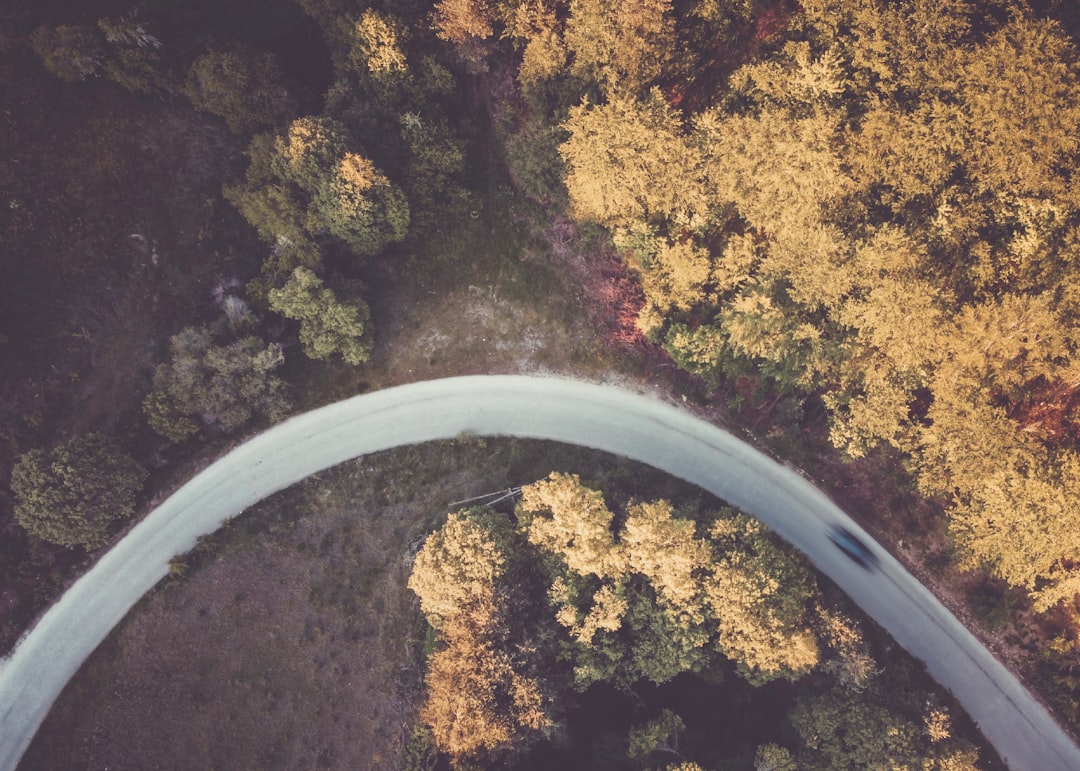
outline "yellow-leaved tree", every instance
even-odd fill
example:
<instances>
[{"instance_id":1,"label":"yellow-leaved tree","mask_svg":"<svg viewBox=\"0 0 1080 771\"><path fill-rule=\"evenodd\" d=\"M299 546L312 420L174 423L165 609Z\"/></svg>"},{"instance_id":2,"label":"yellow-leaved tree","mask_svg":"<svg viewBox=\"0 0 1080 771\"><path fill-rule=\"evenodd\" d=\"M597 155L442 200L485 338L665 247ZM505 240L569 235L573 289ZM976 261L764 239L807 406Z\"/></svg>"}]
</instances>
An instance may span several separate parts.
<instances>
[{"instance_id":1,"label":"yellow-leaved tree","mask_svg":"<svg viewBox=\"0 0 1080 771\"><path fill-rule=\"evenodd\" d=\"M521 610L514 603L519 598L512 588L513 534L505 517L482 510L450 514L444 527L430 536L416 556L408 585L417 595L426 618L438 633L440 647L429 659L426 679L427 697L420 717L431 726L436 745L457 760L480 756L505 758L526 751L530 743L553 726L549 699L534 673L543 662L528 656L528 646L520 645L522 628L513 624L513 614Z\"/></svg>"}]
</instances>

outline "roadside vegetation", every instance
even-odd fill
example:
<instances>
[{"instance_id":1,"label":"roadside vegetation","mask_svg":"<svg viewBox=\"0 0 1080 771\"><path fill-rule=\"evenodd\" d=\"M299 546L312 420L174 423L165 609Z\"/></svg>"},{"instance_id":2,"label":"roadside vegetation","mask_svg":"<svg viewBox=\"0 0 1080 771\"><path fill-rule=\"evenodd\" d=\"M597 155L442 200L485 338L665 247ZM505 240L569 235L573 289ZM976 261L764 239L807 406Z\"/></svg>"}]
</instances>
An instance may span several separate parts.
<instances>
[{"instance_id":1,"label":"roadside vegetation","mask_svg":"<svg viewBox=\"0 0 1080 771\"><path fill-rule=\"evenodd\" d=\"M700 501L680 506L666 499L631 500L610 508L601 491L568 474L556 473L526 486L512 517L482 508L453 512L417 553L408 584L437 637L425 674L426 698L419 712L435 744L457 767L529 764L532 748L542 746L546 764L599 768L867 768L980 768L978 748L955 733L948 708L914 684L911 662L896 654L885 667L876 662L862 628L842 602L827 601L805 561L750 517ZM727 680L740 678L748 701L772 699L771 732L757 728L761 744L717 745L715 727L692 712L684 718L659 701L637 711L638 724L626 726L606 744L586 746L572 711L575 701L601 683L626 696L679 679L712 692L718 711L734 708ZM765 686L793 682L786 692Z\"/></svg>"},{"instance_id":2,"label":"roadside vegetation","mask_svg":"<svg viewBox=\"0 0 1080 771\"><path fill-rule=\"evenodd\" d=\"M550 371L657 386L805 469L869 526L1080 732L1080 522L1073 509L1080 481L1076 313L1080 146L1080 19L1066 0L711 0L613 5L605 0L447 0L366 5L334 0L144 2L13 2L0 21L0 136L6 151L0 174L0 536L0 646L11 647L29 622L137 515L230 445L291 413L371 389L448 374ZM499 604L456 619L428 611L442 687L476 675L459 666L481 645L499 678L492 734L453 734L429 706L411 747L436 747L461 764L573 735L564 719L597 687L628 693L714 677L822 683L833 674L819 590L797 560L737 515L683 504L620 484L590 490L562 476L534 488L514 517L460 513L445 526L489 541L485 558L513 568L514 585L489 594L522 603L521 628L504 628ZM561 484L565 499L591 500L595 554L571 555L540 492ZM693 715L657 705L618 762L658 765L652 749L695 727ZM771 623L733 642L724 624L754 613L722 604L734 584L772 595ZM686 563L635 563L620 545L640 532L679 540ZM843 761L789 735L762 740L763 764L784 767L781 746L805 766ZM968 751L901 729L914 759ZM178 554L172 573L194 580L205 557ZM546 671L514 669L520 650L535 650ZM634 652L659 636L683 640L678 650ZM745 576L720 567L744 546ZM895 713L916 725L926 714L908 704ZM634 639L605 644L616 628L634 631ZM536 484L557 464L513 483ZM435 529L439 503L421 521Z\"/></svg>"},{"instance_id":3,"label":"roadside vegetation","mask_svg":"<svg viewBox=\"0 0 1080 771\"><path fill-rule=\"evenodd\" d=\"M675 761L716 768L799 762L801 767L840 768L882 758L911 767L1000 768L965 718L919 669L825 580L817 580L798 555L751 521L691 486L624 459L552 443L466 438L399 449L350 461L262 502L173 562L184 569L161 583L115 630L66 689L24 759L26 768L227 766L432 769L452 758L476 767L662 768ZM587 571L565 536L572 529L595 534L582 548L608 553L623 546L579 520L584 513L591 524L612 517L619 532L654 544L632 567L618 553L603 561L605 579ZM697 556L712 563L705 573L661 570L665 562L682 559L660 543L666 530L698 543ZM522 501L479 509L451 503L526 483ZM585 627L601 618L596 599L626 600L623 631L595 624L588 642ZM699 524L714 534L722 523L733 550L694 535ZM456 637L453 632L476 622L486 631ZM782 576L786 579L774 595L767 582ZM517 684L519 698L503 698Z\"/></svg>"}]
</instances>

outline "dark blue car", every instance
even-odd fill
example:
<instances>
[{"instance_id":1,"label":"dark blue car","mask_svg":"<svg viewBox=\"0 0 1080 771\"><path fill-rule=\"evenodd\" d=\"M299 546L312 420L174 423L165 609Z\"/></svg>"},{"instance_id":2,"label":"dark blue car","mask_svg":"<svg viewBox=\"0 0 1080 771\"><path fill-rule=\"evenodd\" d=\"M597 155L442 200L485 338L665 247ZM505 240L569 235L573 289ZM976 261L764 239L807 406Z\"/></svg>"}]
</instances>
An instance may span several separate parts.
<instances>
[{"instance_id":1,"label":"dark blue car","mask_svg":"<svg viewBox=\"0 0 1080 771\"><path fill-rule=\"evenodd\" d=\"M861 540L845 527L840 525L835 525L830 529L829 536L830 540L849 558L868 571L874 570L879 565L879 560L873 553Z\"/></svg>"}]
</instances>

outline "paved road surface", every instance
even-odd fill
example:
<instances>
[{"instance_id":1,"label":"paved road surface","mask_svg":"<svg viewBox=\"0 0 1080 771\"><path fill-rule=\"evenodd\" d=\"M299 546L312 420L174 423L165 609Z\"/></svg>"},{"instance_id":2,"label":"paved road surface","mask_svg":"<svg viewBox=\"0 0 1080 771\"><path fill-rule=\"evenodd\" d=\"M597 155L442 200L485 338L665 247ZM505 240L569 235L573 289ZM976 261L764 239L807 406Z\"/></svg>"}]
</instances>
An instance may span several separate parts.
<instances>
[{"instance_id":1,"label":"paved road surface","mask_svg":"<svg viewBox=\"0 0 1080 771\"><path fill-rule=\"evenodd\" d=\"M123 538L42 617L0 669L0 771L13 769L63 686L132 605L168 572L168 559L193 548L196 538L265 497L316 472L358 455L408 444L471 433L539 438L586 446L633 458L692 482L758 518L794 544L915 656L926 662L931 675L954 693L1012 769L1036 771L1080 770L1080 751L1022 687L926 589L880 548L873 547L881 565L872 575L847 558L826 538L829 524L842 522L869 543L873 542L813 485L731 435L676 408L624 390L559 379L516 376L478 376L417 383L360 396L295 417L250 440L193 478Z\"/></svg>"}]
</instances>

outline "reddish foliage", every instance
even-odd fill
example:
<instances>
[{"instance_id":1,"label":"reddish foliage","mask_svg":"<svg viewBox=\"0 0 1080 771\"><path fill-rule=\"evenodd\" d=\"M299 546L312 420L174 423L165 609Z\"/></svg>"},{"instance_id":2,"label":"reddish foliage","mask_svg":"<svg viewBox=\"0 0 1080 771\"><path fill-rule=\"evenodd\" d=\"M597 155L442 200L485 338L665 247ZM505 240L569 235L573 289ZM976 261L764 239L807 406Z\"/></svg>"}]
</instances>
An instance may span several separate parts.
<instances>
[{"instance_id":1,"label":"reddish foliage","mask_svg":"<svg viewBox=\"0 0 1080 771\"><path fill-rule=\"evenodd\" d=\"M779 6L772 6L764 9L754 21L754 40L759 41L765 41L788 28L791 16L791 12Z\"/></svg>"},{"instance_id":2,"label":"reddish foliage","mask_svg":"<svg viewBox=\"0 0 1080 771\"><path fill-rule=\"evenodd\" d=\"M630 276L622 264L615 259L608 258L598 267L602 282L597 288L601 322L607 331L610 341L616 344L636 347L646 344L642 335L635 325L644 303L644 296L640 287Z\"/></svg>"},{"instance_id":3,"label":"reddish foliage","mask_svg":"<svg viewBox=\"0 0 1080 771\"><path fill-rule=\"evenodd\" d=\"M1056 443L1065 443L1075 446L1080 444L1080 394L1076 387L1060 380L1050 381L1041 378L1026 385L1024 399L1008 405L1008 416L1018 423L1022 430L1032 433L1046 441Z\"/></svg>"},{"instance_id":4,"label":"reddish foliage","mask_svg":"<svg viewBox=\"0 0 1080 771\"><path fill-rule=\"evenodd\" d=\"M703 384L696 376L678 368L663 347L646 339L637 326L638 317L645 303L644 294L637 280L626 267L619 255L609 244L601 244L588 249L581 248L579 229L574 222L563 220L553 224L546 234L554 256L569 275L570 281L578 287L580 301L586 312L591 326L597 330L605 347L621 355L626 355L640 363L652 377L663 371L665 379L684 392L700 392Z\"/></svg>"},{"instance_id":5,"label":"reddish foliage","mask_svg":"<svg viewBox=\"0 0 1080 771\"><path fill-rule=\"evenodd\" d=\"M666 101L674 108L678 109L682 103L685 97L685 85L676 83L668 86L662 89Z\"/></svg>"},{"instance_id":6,"label":"reddish foliage","mask_svg":"<svg viewBox=\"0 0 1080 771\"><path fill-rule=\"evenodd\" d=\"M636 322L645 302L644 295L637 281L629 272L616 252L609 245L599 245L587 251L580 248L578 228L573 222L565 221L554 224L548 236L554 254L563 261L571 273L573 281L580 289L582 301L592 322L601 332L605 344L616 349L630 349L649 358L667 358L661 348L647 341L638 328Z\"/></svg>"},{"instance_id":7,"label":"reddish foliage","mask_svg":"<svg viewBox=\"0 0 1080 771\"><path fill-rule=\"evenodd\" d=\"M713 41L704 45L693 80L682 85L672 84L666 87L665 92L671 104L691 113L716 102L719 97L727 88L727 80L730 74L753 59L764 46L786 31L790 25L792 17L802 12L801 6L789 0L763 0L760 10L752 20L717 35Z\"/></svg>"},{"instance_id":8,"label":"reddish foliage","mask_svg":"<svg viewBox=\"0 0 1080 771\"><path fill-rule=\"evenodd\" d=\"M737 395L748 402L752 403L757 395L760 387L760 379L755 376L745 376L740 376L735 379L735 390Z\"/></svg>"},{"instance_id":9,"label":"reddish foliage","mask_svg":"<svg viewBox=\"0 0 1080 771\"><path fill-rule=\"evenodd\" d=\"M629 273L617 255L606 249L598 249L583 259L582 286L589 311L603 331L606 343L611 346L630 348L643 351L651 345L645 339L636 325L637 318L644 305L644 295L639 285Z\"/></svg>"}]
</instances>

